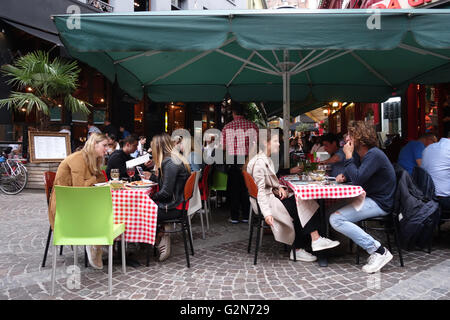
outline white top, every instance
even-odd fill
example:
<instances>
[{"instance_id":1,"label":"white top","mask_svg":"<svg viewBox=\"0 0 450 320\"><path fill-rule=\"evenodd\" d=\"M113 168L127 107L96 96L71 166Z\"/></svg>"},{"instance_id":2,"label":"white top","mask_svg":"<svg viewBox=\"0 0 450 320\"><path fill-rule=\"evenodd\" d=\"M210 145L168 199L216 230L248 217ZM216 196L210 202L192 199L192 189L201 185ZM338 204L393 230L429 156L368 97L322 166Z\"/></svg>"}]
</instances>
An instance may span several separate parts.
<instances>
[{"instance_id":1,"label":"white top","mask_svg":"<svg viewBox=\"0 0 450 320\"><path fill-rule=\"evenodd\" d=\"M435 185L435 191L437 196L446 197L450 197L450 138L442 138L438 143L434 143L430 145L423 151L422 158L422 166L430 175Z\"/></svg>"}]
</instances>

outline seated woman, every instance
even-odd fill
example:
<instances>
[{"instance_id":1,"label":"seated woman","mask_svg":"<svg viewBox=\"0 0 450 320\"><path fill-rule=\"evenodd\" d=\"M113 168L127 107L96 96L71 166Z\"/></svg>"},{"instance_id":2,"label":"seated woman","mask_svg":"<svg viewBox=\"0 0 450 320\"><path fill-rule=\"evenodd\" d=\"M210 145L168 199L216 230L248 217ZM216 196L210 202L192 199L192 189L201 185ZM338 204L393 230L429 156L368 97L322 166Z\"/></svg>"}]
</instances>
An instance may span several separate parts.
<instances>
[{"instance_id":1,"label":"seated woman","mask_svg":"<svg viewBox=\"0 0 450 320\"><path fill-rule=\"evenodd\" d=\"M96 133L92 133L82 149L70 155L60 163L54 181L54 185L61 186L86 187L102 182L106 181L101 169L107 150L108 144L107 135ZM87 246L88 259L91 266L97 269L103 269L102 256L102 246ZM51 228L53 229L54 225L56 206L55 190L53 189L50 199L50 203L48 212Z\"/></svg>"},{"instance_id":2,"label":"seated woman","mask_svg":"<svg viewBox=\"0 0 450 320\"><path fill-rule=\"evenodd\" d=\"M190 167L188 162L175 147L170 137L166 132L153 137L151 144L153 159L155 166L155 171L157 175L153 174L150 179L159 183L159 191L151 197L158 205L158 216L157 220L159 224L167 220L175 219L180 217L182 213L182 203L184 200L184 190L185 184L190 175ZM165 233L160 240L157 246L159 250L159 261L164 261L170 256L170 234ZM164 231L170 231L170 224L164 224Z\"/></svg>"},{"instance_id":3,"label":"seated woman","mask_svg":"<svg viewBox=\"0 0 450 320\"><path fill-rule=\"evenodd\" d=\"M365 272L370 273L377 272L392 259L393 255L376 240L357 225L360 220L388 215L394 205L394 196L396 184L396 177L394 169L386 155L377 147L378 141L375 129L362 121L357 121L350 124L348 128L348 141L342 149L345 155L344 164L344 172L336 177L337 182L343 182L350 180L352 184L362 186L366 193L366 197L362 208L358 211L350 204L343 207L330 216L330 224L334 229L353 240L356 244L368 252L370 256L366 265L361 269ZM360 157L360 163L354 159L354 149Z\"/></svg>"},{"instance_id":4,"label":"seated woman","mask_svg":"<svg viewBox=\"0 0 450 320\"><path fill-rule=\"evenodd\" d=\"M311 262L316 260L315 256L305 251L309 241L312 240L311 246L313 251L318 251L335 247L339 245L339 241L334 241L321 237L317 231L320 223L318 214L314 214L304 227L302 227L300 221L294 196L288 197L288 191L281 186L274 170L274 164L270 157L272 153L277 155L279 147L279 138L277 134L272 135L268 129L267 141L260 141L263 150L250 160L247 166L247 172L253 177L258 189L258 193L257 200L266 222L272 229L275 239L280 242L290 245L294 243L296 250L296 258L301 261ZM293 260L293 253L291 252L290 259ZM304 239L309 234L311 238Z\"/></svg>"}]
</instances>

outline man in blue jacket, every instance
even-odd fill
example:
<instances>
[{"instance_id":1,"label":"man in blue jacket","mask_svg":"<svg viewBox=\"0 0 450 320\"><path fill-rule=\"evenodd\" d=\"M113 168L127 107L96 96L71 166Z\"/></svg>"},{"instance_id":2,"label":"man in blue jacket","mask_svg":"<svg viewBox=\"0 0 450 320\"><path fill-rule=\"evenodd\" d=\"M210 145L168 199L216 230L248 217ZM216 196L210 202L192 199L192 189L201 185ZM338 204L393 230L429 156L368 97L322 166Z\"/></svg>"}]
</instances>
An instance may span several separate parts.
<instances>
[{"instance_id":1,"label":"man in blue jacket","mask_svg":"<svg viewBox=\"0 0 450 320\"><path fill-rule=\"evenodd\" d=\"M386 155L377 147L378 141L374 128L362 121L357 121L349 124L349 139L342 149L345 155L344 166L344 173L336 177L337 182L345 182L349 178L352 184L362 186L366 193L366 197L362 207L358 212L351 204L347 205L330 215L330 224L337 231L352 239L358 245L368 252L370 256L366 265L361 269L365 272L370 273L377 272L393 258L392 254L375 239L356 224L359 221L375 217L388 215L393 208L396 183L396 177L394 169ZM356 151L361 161L355 161L352 151Z\"/></svg>"},{"instance_id":2,"label":"man in blue jacket","mask_svg":"<svg viewBox=\"0 0 450 320\"><path fill-rule=\"evenodd\" d=\"M411 176L412 174L413 168L417 166L421 166L422 162L422 154L425 148L437 141L437 139L435 135L431 133L427 133L423 135L417 140L411 141L406 144L401 150L399 154L398 163L401 167L407 171Z\"/></svg>"}]
</instances>

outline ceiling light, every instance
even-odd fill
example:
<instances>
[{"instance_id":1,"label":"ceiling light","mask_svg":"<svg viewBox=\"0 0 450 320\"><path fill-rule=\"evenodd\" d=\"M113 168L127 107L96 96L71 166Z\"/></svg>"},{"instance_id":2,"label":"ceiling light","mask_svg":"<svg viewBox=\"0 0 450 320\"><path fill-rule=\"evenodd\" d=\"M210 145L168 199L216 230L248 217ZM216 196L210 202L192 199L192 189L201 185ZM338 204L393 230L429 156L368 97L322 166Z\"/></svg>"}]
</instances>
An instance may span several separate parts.
<instances>
[{"instance_id":1,"label":"ceiling light","mask_svg":"<svg viewBox=\"0 0 450 320\"><path fill-rule=\"evenodd\" d=\"M338 107L339 105L339 103L337 102L333 102L332 105L334 107Z\"/></svg>"}]
</instances>

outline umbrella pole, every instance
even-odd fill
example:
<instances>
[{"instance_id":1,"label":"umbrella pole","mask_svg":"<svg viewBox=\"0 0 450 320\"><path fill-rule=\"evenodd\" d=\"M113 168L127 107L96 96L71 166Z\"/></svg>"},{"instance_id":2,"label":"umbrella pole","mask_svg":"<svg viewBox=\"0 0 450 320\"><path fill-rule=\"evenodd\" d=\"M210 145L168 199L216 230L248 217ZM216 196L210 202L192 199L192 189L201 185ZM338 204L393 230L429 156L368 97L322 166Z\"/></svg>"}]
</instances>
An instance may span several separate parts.
<instances>
[{"instance_id":1,"label":"umbrella pole","mask_svg":"<svg viewBox=\"0 0 450 320\"><path fill-rule=\"evenodd\" d=\"M284 163L279 165L285 168L289 168L289 135L290 113L290 76L289 72L285 71L283 73L283 129L284 151Z\"/></svg>"}]
</instances>

